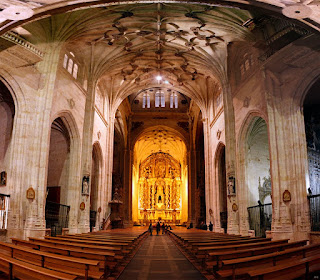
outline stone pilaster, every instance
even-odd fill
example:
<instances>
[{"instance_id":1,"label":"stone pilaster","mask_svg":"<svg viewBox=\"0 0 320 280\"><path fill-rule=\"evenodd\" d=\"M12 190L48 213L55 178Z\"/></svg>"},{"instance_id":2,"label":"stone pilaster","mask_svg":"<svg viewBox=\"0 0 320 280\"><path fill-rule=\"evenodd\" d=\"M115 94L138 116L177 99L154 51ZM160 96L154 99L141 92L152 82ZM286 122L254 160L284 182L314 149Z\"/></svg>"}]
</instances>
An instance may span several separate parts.
<instances>
[{"instance_id":1,"label":"stone pilaster","mask_svg":"<svg viewBox=\"0 0 320 280\"><path fill-rule=\"evenodd\" d=\"M23 212L26 212L25 223L24 227L25 233L25 237L32 236L43 236L45 229L45 209L46 195L48 158L50 141L51 117L51 110L54 93L55 83L59 60L60 50L60 43L51 43L47 50L43 60L39 63L38 68L41 74L41 78L36 98L37 102L33 108L27 113L32 129L29 126L28 141L30 144L27 156L29 158L28 162L29 170L25 173L26 178L24 187L26 189L21 193L22 201L25 201ZM27 200L25 190L31 186L35 191L35 200Z\"/></svg>"},{"instance_id":2,"label":"stone pilaster","mask_svg":"<svg viewBox=\"0 0 320 280\"><path fill-rule=\"evenodd\" d=\"M82 169L81 180L79 183L79 189L80 197L79 206L83 201L86 205L84 210L78 210L78 214L79 218L78 223L79 224L78 229L79 232L88 232L90 227L90 197L86 195L81 195L82 189L82 180L83 176L90 176L90 181L92 176L91 172L92 158L92 154L93 144L92 146L93 138L94 119L95 111L95 102L96 82L94 77L91 74L88 78L88 85L86 101L85 107L84 122L83 128L82 151Z\"/></svg>"},{"instance_id":3,"label":"stone pilaster","mask_svg":"<svg viewBox=\"0 0 320 280\"><path fill-rule=\"evenodd\" d=\"M239 207L238 203L237 190L238 186L237 185L237 177L235 164L236 160L236 147L235 124L235 118L234 114L233 101L230 86L228 81L225 81L222 86L223 92L223 101L225 121L225 132L226 154L226 181L228 184L228 177L234 177L235 179L236 196L230 196L228 200L228 228L227 232L231 234L239 234L239 210L235 211L232 210L232 205L235 204Z\"/></svg>"},{"instance_id":4,"label":"stone pilaster","mask_svg":"<svg viewBox=\"0 0 320 280\"><path fill-rule=\"evenodd\" d=\"M303 114L299 104L296 103L289 94L285 84L277 79L271 78L270 73L266 72L268 90L266 94L269 123L269 134L271 166L273 212L271 234L274 239L289 238L295 240L308 239L308 232L310 231L309 210L307 197L306 178L308 173L307 161L306 140L304 128ZM291 202L283 202L283 194L287 189L291 195Z\"/></svg>"}]
</instances>

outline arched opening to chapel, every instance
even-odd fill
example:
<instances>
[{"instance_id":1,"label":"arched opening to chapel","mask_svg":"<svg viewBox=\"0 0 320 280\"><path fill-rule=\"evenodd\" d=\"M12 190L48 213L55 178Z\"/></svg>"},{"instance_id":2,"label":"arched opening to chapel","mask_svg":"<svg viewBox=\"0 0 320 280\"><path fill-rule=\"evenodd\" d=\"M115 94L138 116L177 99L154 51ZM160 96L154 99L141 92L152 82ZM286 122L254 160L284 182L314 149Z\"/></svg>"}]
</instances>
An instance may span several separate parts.
<instances>
[{"instance_id":1,"label":"arched opening to chapel","mask_svg":"<svg viewBox=\"0 0 320 280\"><path fill-rule=\"evenodd\" d=\"M308 175L306 176L308 196L310 208L311 224L311 231L320 231L320 219L319 215L320 207L320 113L319 108L320 102L320 98L319 94L320 90L320 79L318 79L309 89L305 98L303 108L305 126L306 140L307 151L308 161Z\"/></svg>"},{"instance_id":2,"label":"arched opening to chapel","mask_svg":"<svg viewBox=\"0 0 320 280\"><path fill-rule=\"evenodd\" d=\"M91 178L90 199L90 231L94 231L92 230L97 226L96 224L98 219L99 211L99 188L101 184L101 173L102 155L100 146L97 142L93 146L92 153L92 157Z\"/></svg>"},{"instance_id":3,"label":"arched opening to chapel","mask_svg":"<svg viewBox=\"0 0 320 280\"><path fill-rule=\"evenodd\" d=\"M250 124L247 136L246 143L245 172L247 188L247 200L249 220L249 225L250 229L255 231L255 235L260 237L266 235L265 231L271 229L272 213L272 202L271 198L272 192L271 184L270 163L268 129L266 121L260 117L254 117Z\"/></svg>"},{"instance_id":4,"label":"arched opening to chapel","mask_svg":"<svg viewBox=\"0 0 320 280\"><path fill-rule=\"evenodd\" d=\"M10 92L4 83L0 82L0 177L1 175L0 182L0 186L4 189L7 185L7 170L8 166L7 166L9 158L10 144L12 136L15 112L15 106L14 101Z\"/></svg>"},{"instance_id":5,"label":"arched opening to chapel","mask_svg":"<svg viewBox=\"0 0 320 280\"><path fill-rule=\"evenodd\" d=\"M50 141L48 164L47 181L46 206L45 218L46 220L46 227L51 229L51 235L62 234L62 229L68 227L69 213L70 209L69 202L69 196L71 193L69 192L70 166L70 134L62 118L59 117L53 121L51 126Z\"/></svg>"}]
</instances>

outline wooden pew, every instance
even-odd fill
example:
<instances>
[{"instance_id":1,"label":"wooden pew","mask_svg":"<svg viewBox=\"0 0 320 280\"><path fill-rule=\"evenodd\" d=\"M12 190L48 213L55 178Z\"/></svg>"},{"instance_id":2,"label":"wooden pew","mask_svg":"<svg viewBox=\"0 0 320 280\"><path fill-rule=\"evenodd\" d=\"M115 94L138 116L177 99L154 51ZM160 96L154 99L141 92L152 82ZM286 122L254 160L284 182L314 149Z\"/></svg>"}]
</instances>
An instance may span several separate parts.
<instances>
[{"instance_id":1,"label":"wooden pew","mask_svg":"<svg viewBox=\"0 0 320 280\"><path fill-rule=\"evenodd\" d=\"M51 253L41 251L32 249L22 246L15 245L10 243L0 242L0 253L19 260L23 261L42 267L84 277L88 280L88 277L95 279L100 279L104 273L99 271L99 261L80 258L78 258Z\"/></svg>"},{"instance_id":2,"label":"wooden pew","mask_svg":"<svg viewBox=\"0 0 320 280\"><path fill-rule=\"evenodd\" d=\"M271 242L271 238L260 238L258 239L243 240L235 241L216 241L205 243L195 243L190 246L187 247L187 249L193 251L200 250L200 248L206 247L229 246L235 246L235 247L242 244L252 244L262 242Z\"/></svg>"},{"instance_id":3,"label":"wooden pew","mask_svg":"<svg viewBox=\"0 0 320 280\"><path fill-rule=\"evenodd\" d=\"M85 239L77 239L63 238L46 236L45 239L46 240L59 241L70 242L76 244L85 244L99 246L111 246L115 248L119 248L123 251L132 249L133 248L129 246L129 243L122 242L104 241L100 241ZM128 251L124 252L127 253L127 252Z\"/></svg>"},{"instance_id":4,"label":"wooden pew","mask_svg":"<svg viewBox=\"0 0 320 280\"><path fill-rule=\"evenodd\" d=\"M208 258L210 252L219 251L223 251L227 252L244 249L247 249L260 247L264 247L272 245L280 244L284 244L288 243L288 239L283 240L271 241L270 241L253 243L242 244L228 245L223 245L203 247L198 247L194 252L194 256L199 259L199 260L202 264L203 267L205 267L205 263Z\"/></svg>"},{"instance_id":5,"label":"wooden pew","mask_svg":"<svg viewBox=\"0 0 320 280\"><path fill-rule=\"evenodd\" d=\"M39 243L46 244L56 245L62 247L70 247L79 248L83 250L84 251L88 249L95 249L100 251L113 252L116 254L121 255L123 255L122 251L120 247L109 246L91 245L83 243L79 244L80 243L74 243L65 241L55 240L40 239L40 238L29 237L29 239L30 241Z\"/></svg>"},{"instance_id":6,"label":"wooden pew","mask_svg":"<svg viewBox=\"0 0 320 280\"><path fill-rule=\"evenodd\" d=\"M320 244L316 244L312 245L309 245L298 248L293 248L282 251L250 257L240 258L228 260L223 260L221 269L215 273L221 278L226 279L234 279L238 276L246 274L249 268L259 268L259 267L263 268L277 265L278 264L290 262L294 259L300 259L316 254L320 254Z\"/></svg>"},{"instance_id":7,"label":"wooden pew","mask_svg":"<svg viewBox=\"0 0 320 280\"><path fill-rule=\"evenodd\" d=\"M19 245L38 250L46 252L54 253L63 255L67 256L71 256L75 257L101 261L101 269L103 269L105 274L106 275L110 274L116 267L123 258L122 256L118 256L113 252L102 251L93 249L89 250L89 249L85 250L85 251L81 249L73 247L53 245L51 244L46 244L28 241L15 238L12 238L13 243Z\"/></svg>"},{"instance_id":8,"label":"wooden pew","mask_svg":"<svg viewBox=\"0 0 320 280\"><path fill-rule=\"evenodd\" d=\"M44 280L42 279L49 280L75 280L78 276L60 272L40 267L23 261L17 260L8 256L0 255L0 270L8 275L8 279L13 280L14 278L18 278L21 280Z\"/></svg>"},{"instance_id":9,"label":"wooden pew","mask_svg":"<svg viewBox=\"0 0 320 280\"><path fill-rule=\"evenodd\" d=\"M280 265L278 265L271 267L248 270L248 274L251 280L289 280L296 279L302 277L305 279L309 279L310 275L315 272L320 272L320 255L312 256L298 260L292 260Z\"/></svg>"},{"instance_id":10,"label":"wooden pew","mask_svg":"<svg viewBox=\"0 0 320 280\"><path fill-rule=\"evenodd\" d=\"M222 260L234 259L239 258L249 257L259 255L281 251L292 248L296 248L304 246L307 244L307 240L302 240L304 241L299 241L281 244L277 244L269 246L261 247L230 251L221 251L209 252L208 254L209 256L206 261L206 267L211 267L215 271L219 269Z\"/></svg>"}]
</instances>

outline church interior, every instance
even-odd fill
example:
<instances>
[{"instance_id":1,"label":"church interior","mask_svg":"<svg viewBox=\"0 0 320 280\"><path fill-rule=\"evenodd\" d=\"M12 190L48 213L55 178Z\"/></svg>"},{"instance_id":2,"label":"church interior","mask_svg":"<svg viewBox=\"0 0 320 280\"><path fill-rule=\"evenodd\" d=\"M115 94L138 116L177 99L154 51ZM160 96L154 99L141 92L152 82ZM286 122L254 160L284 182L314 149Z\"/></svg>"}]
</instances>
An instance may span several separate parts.
<instances>
[{"instance_id":1,"label":"church interior","mask_svg":"<svg viewBox=\"0 0 320 280\"><path fill-rule=\"evenodd\" d=\"M0 279L151 279L296 279L318 279L320 273L320 103L320 2L316 0L269 0L249 1L227 0L175 1L37 0L0 0L0 261ZM70 263L71 271L64 268L64 263Z\"/></svg>"}]
</instances>

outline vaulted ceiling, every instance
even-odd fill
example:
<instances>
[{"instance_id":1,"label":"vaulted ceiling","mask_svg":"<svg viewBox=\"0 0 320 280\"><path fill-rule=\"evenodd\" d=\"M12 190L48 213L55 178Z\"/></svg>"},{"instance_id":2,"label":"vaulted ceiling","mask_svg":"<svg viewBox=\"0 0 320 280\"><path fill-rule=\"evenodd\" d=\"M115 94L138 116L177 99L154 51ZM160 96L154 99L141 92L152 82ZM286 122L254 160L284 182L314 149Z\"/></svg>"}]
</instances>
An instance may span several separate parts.
<instances>
[{"instance_id":1,"label":"vaulted ceiling","mask_svg":"<svg viewBox=\"0 0 320 280\"><path fill-rule=\"evenodd\" d=\"M164 126L156 126L151 128L147 129L140 135L138 139L135 143L134 150L135 159L138 164L147 158L150 154L155 153L161 151L169 154L179 161L180 164L185 163L186 158L186 146L184 141L182 137L179 133L174 130Z\"/></svg>"},{"instance_id":2,"label":"vaulted ceiling","mask_svg":"<svg viewBox=\"0 0 320 280\"><path fill-rule=\"evenodd\" d=\"M111 2L93 0L89 1L21 0L2 0L0 4L0 33L20 24L30 33L23 36L29 41L39 46L43 43L58 42L75 55L76 59L86 68L91 80L96 79L107 94L114 111L118 107L124 98L147 88L160 86L154 78L158 75L162 75L169 84L163 86L172 88L195 100L202 110L206 105L208 92L208 84L216 84L215 89L219 88L219 83L227 74L227 47L229 43L236 41L249 41L254 42L256 39L252 31L255 27L252 13L247 10L229 7L239 5L248 8L249 2L243 1L221 1L207 5L181 3L166 1L166 3L141 1L119 4ZM275 0L254 1L254 6L262 6L271 10L280 11L279 7L296 7L294 15L304 15L303 23L308 24L307 16L314 20L314 28L319 17L316 4L317 0L295 4L289 4ZM306 10L298 10L297 5L314 8L311 13L306 16Z\"/></svg>"},{"instance_id":3,"label":"vaulted ceiling","mask_svg":"<svg viewBox=\"0 0 320 280\"><path fill-rule=\"evenodd\" d=\"M116 5L97 8L82 9L74 12L60 14L27 24L23 26L30 34L28 40L36 44L40 44L44 42L62 42L68 50L72 52L79 61L90 68L91 74L103 84L116 86L107 88L110 98L120 102L127 96L147 87L158 86L155 80L155 75L164 75L170 86L189 96L198 95L199 103L201 103L206 90L206 80L209 76L214 80L222 77L226 74L227 46L232 41L254 41L254 37L251 31L252 25L248 24L252 16L249 11L244 10L203 5L168 3L143 3L139 4Z\"/></svg>"},{"instance_id":4,"label":"vaulted ceiling","mask_svg":"<svg viewBox=\"0 0 320 280\"><path fill-rule=\"evenodd\" d=\"M4 9L0 14L0 31L7 31L13 27L27 21L59 13L83 8L84 7L96 7L116 4L119 2L102 0L79 0L75 1L67 0L2 0L0 4L0 9ZM236 0L218 0L214 1L202 0L197 3L204 3L215 6L229 6L245 8L247 6L253 6L279 13L283 13L286 17L295 18L319 31L320 29L320 9L319 0L260 0L256 1ZM134 1L138 3L148 2L150 1ZM132 1L122 1L122 3L128 2L132 3ZM171 1L175 3L180 1ZM153 1L157 3L161 1Z\"/></svg>"}]
</instances>

